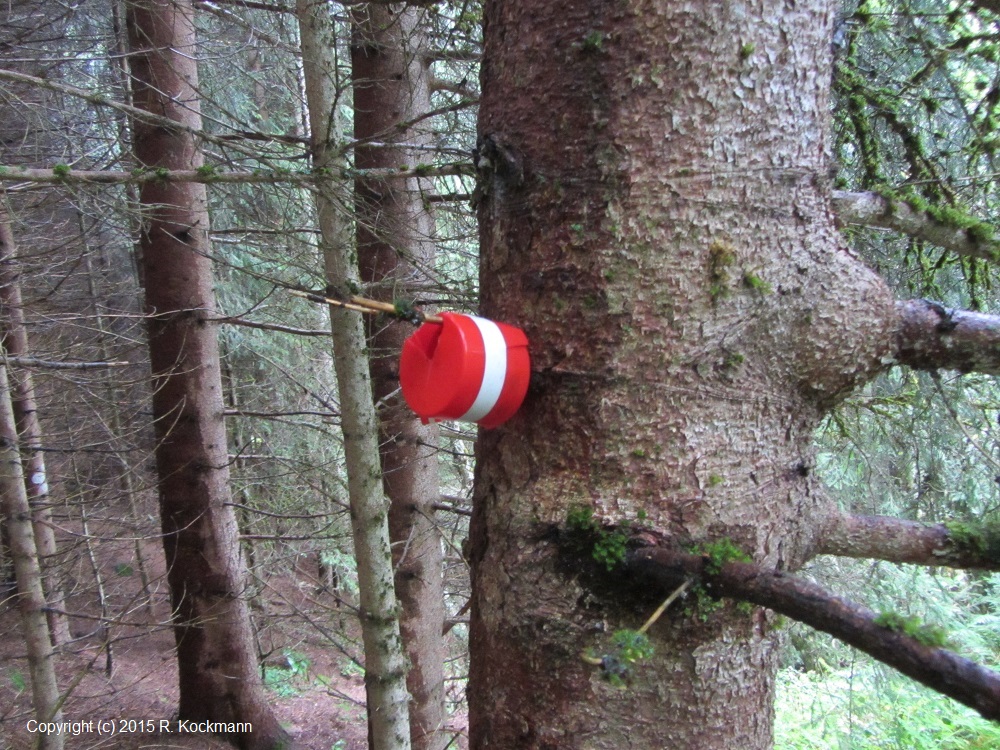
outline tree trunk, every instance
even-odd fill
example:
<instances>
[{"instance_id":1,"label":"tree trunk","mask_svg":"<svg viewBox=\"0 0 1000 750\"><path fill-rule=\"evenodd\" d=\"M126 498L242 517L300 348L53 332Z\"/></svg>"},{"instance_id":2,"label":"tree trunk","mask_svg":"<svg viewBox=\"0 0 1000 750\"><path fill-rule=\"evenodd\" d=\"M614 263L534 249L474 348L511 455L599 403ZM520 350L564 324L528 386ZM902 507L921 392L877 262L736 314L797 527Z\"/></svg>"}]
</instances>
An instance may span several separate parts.
<instances>
[{"instance_id":1,"label":"tree trunk","mask_svg":"<svg viewBox=\"0 0 1000 750\"><path fill-rule=\"evenodd\" d=\"M57 545L52 521L47 474L41 442L41 434L33 379L30 370L19 372L11 384L12 406L17 426L20 444L24 453L27 497L33 513L36 545L43 574L44 589L48 603L47 618L53 643L58 646L71 640L64 596L57 564ZM22 300L16 245L7 215L0 210L0 325L0 337L9 356L29 356L30 352Z\"/></svg>"},{"instance_id":2,"label":"tree trunk","mask_svg":"<svg viewBox=\"0 0 1000 750\"><path fill-rule=\"evenodd\" d=\"M390 502L389 529L392 542L396 592L401 606L400 627L410 666L407 676L411 738L414 750L442 750L449 740L444 731L444 641L443 552L433 509L440 496L436 425L422 425L399 395L398 363L403 341L414 331L410 323L377 321L370 327L370 367L375 400L380 403L380 446L384 488ZM429 75L422 59L421 11L411 7L368 4L353 7L352 64L355 139L377 142L355 146L355 166L364 170L420 164L422 156L406 146L430 144L427 132L405 124L430 110ZM414 177L355 181L356 225L359 261L367 295L383 301L418 298L432 289L433 220L423 199L431 187L428 180Z\"/></svg>"},{"instance_id":3,"label":"tree trunk","mask_svg":"<svg viewBox=\"0 0 1000 750\"><path fill-rule=\"evenodd\" d=\"M54 643L58 645L70 639L68 619L64 614L65 605L56 556L57 544L52 519L44 459L40 449L40 435L33 382L29 372L10 372L13 406L25 456L25 473L28 480L28 497L34 514L37 549L42 567L44 589L51 608L47 615ZM56 135L61 125L52 114L60 110L50 93L9 84L0 103L0 156L7 165L51 167L52 162L62 151ZM26 201L21 197L7 196L0 217L0 298L5 318L3 335L8 354L16 356L27 354L28 341L21 302L20 272L16 259L16 246L8 214L15 215L21 211L46 228L44 247L53 248L74 241L62 231L63 210L49 199ZM0 7L0 54L15 58L4 65L29 74L59 76L51 69L51 61L31 60L31 49L44 44L40 38L55 39L65 31L65 19L39 0L15 0ZM34 246L36 255L42 248Z\"/></svg>"},{"instance_id":4,"label":"tree trunk","mask_svg":"<svg viewBox=\"0 0 1000 750\"><path fill-rule=\"evenodd\" d=\"M216 317L209 251L205 186L156 182L143 185L139 193L144 212L140 241L153 385L153 401L162 526L175 624L180 685L179 718L200 721L250 723L252 731L240 726L222 733L244 750L285 747L288 739L271 710L258 674L248 609L244 597L246 574L240 554L237 526L231 502L217 334L209 319ZM191 3L184 0L127 3L127 20L137 107L173 119L190 130L200 128L196 44ZM133 124L134 149L138 161L147 168L197 169L203 161L189 130L152 126L138 119Z\"/></svg>"},{"instance_id":5,"label":"tree trunk","mask_svg":"<svg viewBox=\"0 0 1000 750\"><path fill-rule=\"evenodd\" d=\"M40 722L61 720L59 709L59 692L54 668L53 647L45 614L46 604L42 584L42 577L33 530L32 515L25 486L25 480L18 444L17 430L12 405L12 396L5 363L0 363L0 508L7 522L11 554L15 570L22 624L31 680L35 719ZM38 750L63 750L63 734L38 734Z\"/></svg>"},{"instance_id":6,"label":"tree trunk","mask_svg":"<svg viewBox=\"0 0 1000 750\"><path fill-rule=\"evenodd\" d=\"M823 415L840 397L878 371L891 342L892 301L883 284L844 250L831 218L827 134L830 38L836 4L641 2L498 0L486 4L479 143L482 313L524 327L531 342L534 372L527 402L507 426L481 435L471 543L474 593L471 628L470 747L760 749L771 747L776 650L771 615L727 605L710 612L694 597L687 614L670 610L650 631L656 654L642 667L613 674L611 632L637 628L657 604L615 570L614 535L590 524L643 526L685 550L726 539L768 569L793 569L810 556L826 508L812 476L811 434ZM594 515L583 523L604 544L582 554L566 522ZM606 660L604 673L580 656L583 648ZM607 678L624 676L622 690Z\"/></svg>"},{"instance_id":7,"label":"tree trunk","mask_svg":"<svg viewBox=\"0 0 1000 750\"><path fill-rule=\"evenodd\" d=\"M354 547L358 573L360 613L365 657L365 679L369 726L369 745L372 750L407 750L410 746L406 676L407 667L400 634L388 525L388 503L382 488L382 473L379 460L378 427L373 400L364 327L357 313L331 307L330 312L335 366L339 394ZM334 172L340 160L333 143L337 135L337 86L333 21L326 4L297 0L314 170ZM332 180L317 184L317 209L326 277L332 294L341 295L358 282L358 267L353 255L349 221L343 215Z\"/></svg>"}]
</instances>

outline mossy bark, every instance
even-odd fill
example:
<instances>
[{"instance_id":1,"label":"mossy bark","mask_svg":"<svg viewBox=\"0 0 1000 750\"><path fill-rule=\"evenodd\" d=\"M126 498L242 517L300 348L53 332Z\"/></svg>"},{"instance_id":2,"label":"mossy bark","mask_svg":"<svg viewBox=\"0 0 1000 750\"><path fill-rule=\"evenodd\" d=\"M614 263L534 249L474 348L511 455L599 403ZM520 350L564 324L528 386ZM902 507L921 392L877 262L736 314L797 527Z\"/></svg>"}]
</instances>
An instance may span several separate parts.
<instances>
[{"instance_id":1,"label":"mossy bark","mask_svg":"<svg viewBox=\"0 0 1000 750\"><path fill-rule=\"evenodd\" d=\"M811 433L831 405L882 368L895 313L886 287L844 249L832 220L827 145L829 51L835 4L652 2L487 2L480 119L481 241L482 313L524 327L531 342L534 370L531 390L519 414L503 428L481 435L472 536L474 580L469 697L471 748L769 748L776 659L769 616L728 606L703 616L665 615L651 631L657 655L620 690L579 657L583 647L601 648L609 631L637 627L657 605L623 579L614 588L591 586L579 567L566 564L558 530L574 505L588 505L602 524L643 523L681 547L727 537L760 564L779 570L795 568L811 555L826 507L812 477Z\"/></svg>"}]
</instances>

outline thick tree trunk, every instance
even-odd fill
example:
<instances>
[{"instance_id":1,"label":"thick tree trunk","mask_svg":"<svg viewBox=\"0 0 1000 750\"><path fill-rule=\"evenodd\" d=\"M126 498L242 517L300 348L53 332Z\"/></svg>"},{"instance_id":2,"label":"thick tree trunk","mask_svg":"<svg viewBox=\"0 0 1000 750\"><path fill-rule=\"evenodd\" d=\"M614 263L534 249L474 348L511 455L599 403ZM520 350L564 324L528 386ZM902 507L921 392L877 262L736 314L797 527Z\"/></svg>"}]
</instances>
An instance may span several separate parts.
<instances>
[{"instance_id":1,"label":"thick tree trunk","mask_svg":"<svg viewBox=\"0 0 1000 750\"><path fill-rule=\"evenodd\" d=\"M48 603L47 618L53 643L58 645L70 641L68 618L65 613L65 599L58 569L57 548L49 496L49 487L41 441L42 432L39 421L33 378L30 371L26 369L16 375L11 384L12 404L25 465L26 489L29 503L32 508L37 551L42 568L44 589ZM0 338L8 355L14 357L30 355L21 291L16 245L7 215L0 210Z\"/></svg>"},{"instance_id":2,"label":"thick tree trunk","mask_svg":"<svg viewBox=\"0 0 1000 750\"><path fill-rule=\"evenodd\" d=\"M388 525L388 502L383 491L378 439L378 424L373 400L365 332L359 314L330 306L331 329L340 404L352 528L359 583L360 612L365 658L365 679L369 727L369 744L372 750L409 750L410 740L406 678L407 666L399 628L399 610L394 588L392 558ZM297 0L314 169L322 173L339 165L333 141L337 134L335 44L329 7L311 0ZM357 263L352 250L351 225L344 215L332 181L317 185L317 209L326 277L332 294L343 296L359 279Z\"/></svg>"},{"instance_id":3,"label":"thick tree trunk","mask_svg":"<svg viewBox=\"0 0 1000 750\"><path fill-rule=\"evenodd\" d=\"M262 750L286 746L287 736L274 716L259 677L246 599L246 575L240 554L237 525L230 502L228 464L217 334L209 319L216 317L208 241L208 218L204 185L149 183L141 187L140 200L144 210L140 241L153 385L161 516L175 624L180 684L179 718L200 721L250 723L252 731L240 726L225 735L244 750ZM193 7L185 0L128 2L127 17L137 107L170 118L191 129L200 127ZM189 131L149 125L137 120L133 125L135 155L148 168L195 169L203 162Z\"/></svg>"},{"instance_id":4,"label":"thick tree trunk","mask_svg":"<svg viewBox=\"0 0 1000 750\"><path fill-rule=\"evenodd\" d=\"M24 482L25 478L19 450L17 432L6 365L0 362L0 509L7 523L10 547L17 583L19 606L31 680L35 718L39 721L59 721L61 717L58 707L60 695L56 679L52 645L45 613L46 603L42 585L42 575L33 531L32 515ZM39 734L38 739L38 750L63 750L63 736L59 734Z\"/></svg>"},{"instance_id":5,"label":"thick tree trunk","mask_svg":"<svg viewBox=\"0 0 1000 750\"><path fill-rule=\"evenodd\" d=\"M776 659L769 615L726 606L717 611L667 615L651 630L656 654L619 690L579 655L583 647L607 654L611 631L637 627L657 604L567 542L563 530L575 506L585 506L601 524L647 524L683 548L727 538L767 569L793 569L811 555L824 509L812 476L811 434L819 419L844 394L878 370L889 349L895 312L885 286L842 248L831 215L827 146L829 39L836 3L594 2L499 0L486 4L479 143L482 313L527 329L535 370L527 402L508 426L481 435L471 546L474 577L469 698L471 747L765 749L772 744L772 705Z\"/></svg>"},{"instance_id":6,"label":"thick tree trunk","mask_svg":"<svg viewBox=\"0 0 1000 750\"><path fill-rule=\"evenodd\" d=\"M410 666L407 679L412 746L417 750L442 750L449 738L440 729L444 722L443 556L440 536L434 518L434 505L440 497L436 425L422 425L399 395L398 364L402 343L414 331L409 323L377 321L371 329L371 370L374 398L380 403L380 447L385 491L390 501L389 527L393 550L396 590L401 606L400 627ZM352 72L354 95L354 137L371 143L355 147L355 166L361 169L377 169L419 164L422 158L406 145L428 144L429 135L414 127L400 127L430 109L428 70L421 60L420 10L367 3L352 10ZM356 181L356 226L361 273L368 295L383 301L419 298L431 289L430 271L434 253L433 220L423 200L429 181L414 177Z\"/></svg>"}]
</instances>

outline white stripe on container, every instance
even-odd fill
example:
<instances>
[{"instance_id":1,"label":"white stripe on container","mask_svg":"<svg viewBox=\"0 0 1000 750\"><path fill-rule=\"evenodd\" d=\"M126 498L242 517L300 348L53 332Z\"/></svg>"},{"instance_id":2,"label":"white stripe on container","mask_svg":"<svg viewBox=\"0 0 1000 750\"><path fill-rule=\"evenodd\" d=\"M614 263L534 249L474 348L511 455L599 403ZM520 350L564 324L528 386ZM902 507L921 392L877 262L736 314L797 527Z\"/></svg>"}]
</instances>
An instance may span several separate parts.
<instances>
[{"instance_id":1,"label":"white stripe on container","mask_svg":"<svg viewBox=\"0 0 1000 750\"><path fill-rule=\"evenodd\" d=\"M497 403L505 380L507 367L507 345L502 333L497 325L492 321L475 316L468 316L477 326L483 339L485 354L485 366L482 384L475 400L467 412L458 419L462 421L477 422L487 416Z\"/></svg>"}]
</instances>

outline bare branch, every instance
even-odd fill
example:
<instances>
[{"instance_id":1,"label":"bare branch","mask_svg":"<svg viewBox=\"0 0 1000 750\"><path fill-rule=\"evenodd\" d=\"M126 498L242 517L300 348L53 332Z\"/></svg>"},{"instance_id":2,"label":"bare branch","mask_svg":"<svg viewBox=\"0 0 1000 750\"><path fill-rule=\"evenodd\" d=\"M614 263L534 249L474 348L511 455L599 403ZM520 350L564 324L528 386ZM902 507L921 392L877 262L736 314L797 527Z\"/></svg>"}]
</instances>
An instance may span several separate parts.
<instances>
[{"instance_id":1,"label":"bare branch","mask_svg":"<svg viewBox=\"0 0 1000 750\"><path fill-rule=\"evenodd\" d=\"M934 301L920 299L896 302L898 319L894 345L894 355L897 362L921 370L952 369L965 373L972 372L1000 375L1000 316L950 309Z\"/></svg>"},{"instance_id":2,"label":"bare branch","mask_svg":"<svg viewBox=\"0 0 1000 750\"><path fill-rule=\"evenodd\" d=\"M126 361L92 362L86 362L80 361L76 362L52 360L48 360L27 356L8 356L4 358L7 363L19 366L46 369L79 370L102 369L128 366L133 363Z\"/></svg>"},{"instance_id":3,"label":"bare branch","mask_svg":"<svg viewBox=\"0 0 1000 750\"><path fill-rule=\"evenodd\" d=\"M992 227L985 223L949 223L914 205L901 198L888 198L873 192L852 192L834 191L833 204L838 220L844 224L853 224L888 229L923 240L960 255L984 259L996 263L1000 262L1000 244Z\"/></svg>"},{"instance_id":4,"label":"bare branch","mask_svg":"<svg viewBox=\"0 0 1000 750\"><path fill-rule=\"evenodd\" d=\"M882 516L867 516L842 513L834 516L819 540L818 553L854 558L875 559L899 563L967 569L1000 570L1000 533L988 527L962 523L939 524L923 523Z\"/></svg>"},{"instance_id":5,"label":"bare branch","mask_svg":"<svg viewBox=\"0 0 1000 750\"><path fill-rule=\"evenodd\" d=\"M1000 720L1000 675L958 655L941 648L925 645L911 635L877 623L878 616L870 609L835 596L819 586L776 571L768 571L752 564L734 562L723 565L719 573L708 573L708 558L674 552L658 547L647 547L630 552L626 562L628 568L661 584L665 592L674 590L679 583L692 577L699 578L706 591L712 595L746 601L768 608L830 634L929 687L975 709L987 719Z\"/></svg>"},{"instance_id":6,"label":"bare branch","mask_svg":"<svg viewBox=\"0 0 1000 750\"><path fill-rule=\"evenodd\" d=\"M196 1L194 5L199 8L206 9L210 9L214 5L229 5L243 8L261 10L269 12L289 14L294 13L294 7L276 4L259 2L254 2L250 0L211 0L211 2Z\"/></svg>"},{"instance_id":7,"label":"bare branch","mask_svg":"<svg viewBox=\"0 0 1000 750\"><path fill-rule=\"evenodd\" d=\"M331 174L308 172L295 172L284 170L255 170L251 172L219 171L209 168L194 170L145 169L132 172L101 170L74 170L60 164L52 169L37 169L0 165L0 182L48 184L138 184L156 182L223 184L308 184L331 179ZM391 169L345 169L337 177L342 181L360 177L373 180L397 178L471 175L474 171L471 163L458 162L439 166L421 165Z\"/></svg>"},{"instance_id":8,"label":"bare branch","mask_svg":"<svg viewBox=\"0 0 1000 750\"><path fill-rule=\"evenodd\" d=\"M330 330L306 329L277 324L258 322L236 317L228 317L223 318L213 319L212 322L269 331L280 332L298 336L315 337L330 337Z\"/></svg>"},{"instance_id":9,"label":"bare branch","mask_svg":"<svg viewBox=\"0 0 1000 750\"><path fill-rule=\"evenodd\" d=\"M173 131L187 132L208 141L216 141L214 137L200 130L193 129L173 119L155 114L122 102L113 100L104 95L73 86L7 69L0 69L0 79L29 85L82 99L93 105L110 107L140 121L157 125Z\"/></svg>"}]
</instances>

